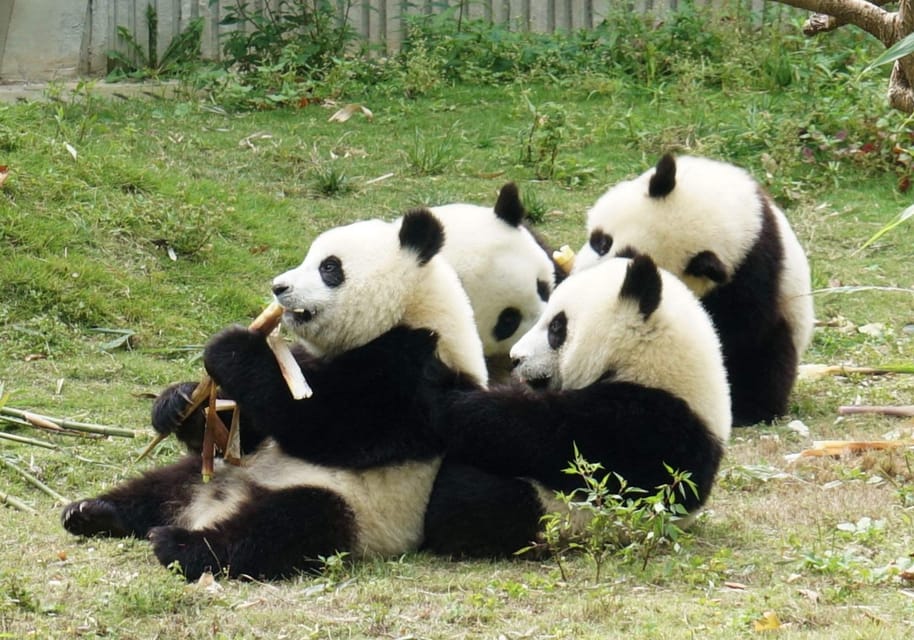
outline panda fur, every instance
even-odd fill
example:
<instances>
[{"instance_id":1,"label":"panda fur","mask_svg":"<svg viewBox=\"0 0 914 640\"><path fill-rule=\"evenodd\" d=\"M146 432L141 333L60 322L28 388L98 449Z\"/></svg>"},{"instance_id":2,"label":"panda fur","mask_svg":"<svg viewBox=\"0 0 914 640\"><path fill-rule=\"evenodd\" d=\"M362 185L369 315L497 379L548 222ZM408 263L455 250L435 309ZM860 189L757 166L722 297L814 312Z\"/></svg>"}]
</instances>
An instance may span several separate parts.
<instances>
[{"instance_id":1,"label":"panda fur","mask_svg":"<svg viewBox=\"0 0 914 640\"><path fill-rule=\"evenodd\" d=\"M428 410L416 398L425 370L431 363L451 373L455 387L477 388L487 383L485 365L470 306L453 269L438 254L445 238L439 221L426 210L409 211L399 222L365 221L329 230L316 238L300 266L277 277L273 283L274 298L284 307L283 324L309 346L295 345L293 352L314 393L309 399L293 400L263 335L237 326L218 334L204 350L204 365L223 393L238 402L247 452L242 466L221 465L210 483L201 482L199 453L117 486L96 498L74 502L62 511L63 526L74 535L148 536L162 565L179 562L186 578L191 581L208 569L225 575L276 578L319 567L320 557L346 551L354 557L401 554L419 547L428 496L440 464L443 444L430 426ZM171 386L155 403L152 423L163 432L174 430L193 448L199 448L200 414L180 425L176 419L184 409L192 383Z\"/></svg>"},{"instance_id":2,"label":"panda fur","mask_svg":"<svg viewBox=\"0 0 914 640\"><path fill-rule=\"evenodd\" d=\"M634 179L612 186L587 213L588 240L574 259L577 272L606 257L649 253L660 267L680 277L702 301L714 321L721 340L731 386L734 425L741 426L770 421L785 414L801 357L811 340L814 316L808 260L785 215L747 172L731 164L705 158L685 156L677 158L667 154L653 168Z\"/></svg>"},{"instance_id":3,"label":"panda fur","mask_svg":"<svg viewBox=\"0 0 914 640\"><path fill-rule=\"evenodd\" d=\"M729 394L719 343L710 318L686 286L673 275L659 270L647 255L632 259L611 259L569 277L556 288L540 320L511 349L516 379L527 384L502 385L474 390L443 389L433 402L435 423L447 439L447 455L438 476L427 511L425 548L436 553L461 557L508 556L538 538L543 514L563 509L554 492L581 488L579 478L563 473L577 448L585 459L623 477L630 486L651 490L672 480L664 465L690 473L698 495L685 494L682 504L692 515L704 504L712 487L731 428ZM608 490L618 490L610 476Z\"/></svg>"},{"instance_id":4,"label":"panda fur","mask_svg":"<svg viewBox=\"0 0 914 640\"><path fill-rule=\"evenodd\" d=\"M470 204L458 203L432 207L431 212L444 224L446 239L442 254L455 269L473 307L477 327L490 368L490 375L506 376L509 369L508 354L513 343L530 328L538 318L556 283L557 274L562 273L556 267L547 248L523 223L526 215L517 186L508 182L501 189L493 208Z\"/></svg>"}]
</instances>

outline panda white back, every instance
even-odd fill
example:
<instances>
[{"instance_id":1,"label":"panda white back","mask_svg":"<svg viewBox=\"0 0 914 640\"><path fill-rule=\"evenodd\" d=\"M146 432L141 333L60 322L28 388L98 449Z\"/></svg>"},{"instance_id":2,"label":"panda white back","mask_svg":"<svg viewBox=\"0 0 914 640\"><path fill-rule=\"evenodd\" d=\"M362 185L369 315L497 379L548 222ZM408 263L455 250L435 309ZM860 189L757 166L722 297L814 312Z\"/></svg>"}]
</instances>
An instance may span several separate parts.
<instances>
[{"instance_id":1,"label":"panda white back","mask_svg":"<svg viewBox=\"0 0 914 640\"><path fill-rule=\"evenodd\" d=\"M539 316L555 284L555 268L549 256L530 231L522 224L525 214L516 185L509 183L502 187L494 207L458 203L432 207L431 211L444 225L446 238L441 254L454 268L471 302L479 335L486 357L506 356L515 340L529 329Z\"/></svg>"}]
</instances>

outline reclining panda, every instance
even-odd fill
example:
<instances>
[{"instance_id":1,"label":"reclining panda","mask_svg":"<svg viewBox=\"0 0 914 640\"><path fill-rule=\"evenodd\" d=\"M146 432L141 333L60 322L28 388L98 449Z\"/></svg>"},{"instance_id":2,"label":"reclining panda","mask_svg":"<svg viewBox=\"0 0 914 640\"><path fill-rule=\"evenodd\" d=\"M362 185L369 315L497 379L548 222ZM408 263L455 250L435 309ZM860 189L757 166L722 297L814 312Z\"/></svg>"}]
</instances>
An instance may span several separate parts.
<instances>
[{"instance_id":1,"label":"reclining panda","mask_svg":"<svg viewBox=\"0 0 914 640\"><path fill-rule=\"evenodd\" d=\"M680 279L658 269L647 255L631 259L615 258L570 276L555 289L539 322L511 348L515 377L527 384L468 390L461 388L446 370L440 369L424 389L435 394L429 403L435 423L447 443L447 454L437 477L426 516L425 549L446 555L475 557L508 556L538 538L542 515L561 509L554 492L569 492L581 486L581 478L563 473L577 448L585 459L625 479L629 486L649 490L671 482L668 468L689 473L698 493L683 494L681 505L693 515L709 497L731 428L729 391L718 339L708 315ZM617 490L612 476L607 489Z\"/></svg>"},{"instance_id":2,"label":"reclining panda","mask_svg":"<svg viewBox=\"0 0 914 640\"><path fill-rule=\"evenodd\" d=\"M203 356L208 373L241 408L244 466L221 465L210 484L201 483L199 454L203 421L200 412L178 425L193 383L171 386L154 405L153 423L161 432L175 430L193 451L177 463L145 473L94 498L73 502L62 511L62 524L72 534L148 537L161 564L178 563L189 581L209 570L229 576L276 578L320 567L320 557L348 551L356 558L368 555L398 555L417 548L422 540L424 511L444 450L439 436L430 428L427 409L417 394L430 363L448 371L456 388L478 388L486 384L485 364L470 305L453 270L438 254L445 239L441 225L426 209L409 212L398 222L365 221L327 231L314 241L301 266L275 278L272 293L285 310L282 322L307 344L295 346L295 356L314 393L309 399L293 400L263 335L240 327L226 329L209 343Z\"/></svg>"}]
</instances>

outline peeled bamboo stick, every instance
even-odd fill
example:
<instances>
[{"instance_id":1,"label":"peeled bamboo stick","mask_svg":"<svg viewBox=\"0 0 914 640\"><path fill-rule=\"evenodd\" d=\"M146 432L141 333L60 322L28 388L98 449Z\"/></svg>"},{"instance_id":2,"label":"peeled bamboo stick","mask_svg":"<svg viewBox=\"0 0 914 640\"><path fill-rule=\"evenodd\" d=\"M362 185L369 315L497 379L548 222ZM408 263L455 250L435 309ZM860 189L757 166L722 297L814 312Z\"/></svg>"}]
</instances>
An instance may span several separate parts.
<instances>
[{"instance_id":1,"label":"peeled bamboo stick","mask_svg":"<svg viewBox=\"0 0 914 640\"><path fill-rule=\"evenodd\" d=\"M59 504L63 505L69 503L69 499L55 491L32 474L0 456L0 464L21 475L24 479L37 488L56 500Z\"/></svg>"},{"instance_id":2,"label":"peeled bamboo stick","mask_svg":"<svg viewBox=\"0 0 914 640\"><path fill-rule=\"evenodd\" d=\"M914 405L887 406L871 405L852 405L848 406L840 406L838 410L839 415L872 414L901 417L914 417Z\"/></svg>"},{"instance_id":3,"label":"peeled bamboo stick","mask_svg":"<svg viewBox=\"0 0 914 640\"><path fill-rule=\"evenodd\" d=\"M4 492L0 491L0 504L7 504L15 508L33 515L39 514L36 510L30 507L20 500Z\"/></svg>"}]
</instances>

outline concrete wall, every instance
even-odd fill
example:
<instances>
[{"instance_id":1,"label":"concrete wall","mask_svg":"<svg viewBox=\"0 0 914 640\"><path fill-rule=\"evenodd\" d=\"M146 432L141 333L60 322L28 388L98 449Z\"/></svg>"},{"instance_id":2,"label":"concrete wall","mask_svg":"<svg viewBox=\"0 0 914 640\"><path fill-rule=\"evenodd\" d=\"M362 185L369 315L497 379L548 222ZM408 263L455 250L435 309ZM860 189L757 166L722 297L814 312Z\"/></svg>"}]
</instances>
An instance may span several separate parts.
<instances>
[{"instance_id":1,"label":"concrete wall","mask_svg":"<svg viewBox=\"0 0 914 640\"><path fill-rule=\"evenodd\" d=\"M197 17L205 18L201 47L204 58L219 59L220 37L229 27L219 24L228 6L234 5L237 0L127 0L0 0L0 82L44 81L89 76L104 76L107 72L107 50L116 49L127 52L118 38L117 27L125 26L145 50L147 37L146 8L149 3L156 9L158 20L158 47L160 55L171 39ZM338 7L349 6L348 20L358 34L368 41L396 49L402 37L403 17L410 14L429 13L451 6L457 16L489 19L516 28L545 32L593 27L614 7L625 7L632 11L661 13L678 5L679 0L335 0ZM726 13L747 5L758 11L765 7L764 0L694 0L696 5L713 5ZM278 0L246 0L250 8L261 8L266 3L275 4Z\"/></svg>"},{"instance_id":2,"label":"concrete wall","mask_svg":"<svg viewBox=\"0 0 914 640\"><path fill-rule=\"evenodd\" d=\"M0 0L0 81L25 81L70 78L78 75L86 30L87 0Z\"/></svg>"}]
</instances>

